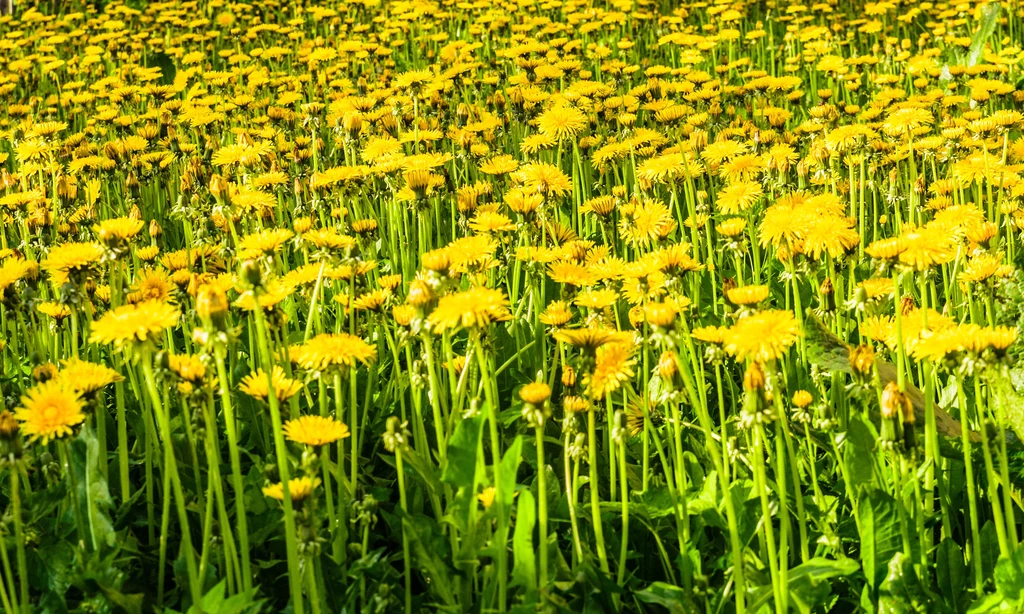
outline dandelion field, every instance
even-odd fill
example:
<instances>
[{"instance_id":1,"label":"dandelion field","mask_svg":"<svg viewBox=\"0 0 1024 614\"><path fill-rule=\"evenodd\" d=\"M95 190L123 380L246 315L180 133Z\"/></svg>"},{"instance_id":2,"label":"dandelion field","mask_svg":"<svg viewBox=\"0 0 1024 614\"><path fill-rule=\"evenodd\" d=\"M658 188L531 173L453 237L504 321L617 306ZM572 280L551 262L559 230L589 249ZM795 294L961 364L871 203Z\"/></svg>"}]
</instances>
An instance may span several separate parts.
<instances>
[{"instance_id":1,"label":"dandelion field","mask_svg":"<svg viewBox=\"0 0 1024 614\"><path fill-rule=\"evenodd\" d=\"M1024 319L1024 81L1024 14L1016 3L551 1L161 2L24 3L0 18L0 392L0 605L4 612L173 613L354 612L988 613L1024 609L1024 402L1019 331Z\"/></svg>"}]
</instances>

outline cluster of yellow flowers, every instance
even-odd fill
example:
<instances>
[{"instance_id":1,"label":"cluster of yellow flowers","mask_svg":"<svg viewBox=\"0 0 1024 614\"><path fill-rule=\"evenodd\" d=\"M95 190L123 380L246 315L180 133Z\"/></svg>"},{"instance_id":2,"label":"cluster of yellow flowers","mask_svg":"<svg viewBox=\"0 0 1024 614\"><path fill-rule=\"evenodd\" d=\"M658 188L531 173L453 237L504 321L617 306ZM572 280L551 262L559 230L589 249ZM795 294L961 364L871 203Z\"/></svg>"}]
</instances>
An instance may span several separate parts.
<instances>
[{"instance_id":1,"label":"cluster of yellow flowers","mask_svg":"<svg viewBox=\"0 0 1024 614\"><path fill-rule=\"evenodd\" d=\"M994 38L975 37L994 9L979 3L668 3L651 0L466 2L423 0L253 4L202 1L66 3L56 15L31 6L0 18L0 90L8 103L0 111L0 304L4 371L21 403L14 415L24 433L42 444L71 435L87 420L111 420L103 390L116 385L122 427L125 404L142 409L147 374L132 365L139 360L180 393L189 429L194 406L219 402L228 416L239 393L284 412L283 437L324 459L324 480L308 462L301 477L270 476L267 496L298 503L332 482L325 466L341 469L346 441L353 468L346 488L359 489L357 462L388 416L416 410L411 439L439 463L469 397L508 407L514 387L535 382L521 397L533 408L557 406L564 417L622 404L634 434L649 433L664 403L708 403L698 342L717 370L728 355L727 376L776 377L782 362L808 373L803 324L811 308L844 343L871 343L890 354L914 384L913 361L941 364L970 355L1000 367L1017 339L1016 316L1002 306L1017 271L1024 223L1024 92L1017 81L1024 50L1011 29ZM811 404L811 392L800 389L801 409ZM119 433L122 447L141 433Z\"/></svg>"}]
</instances>

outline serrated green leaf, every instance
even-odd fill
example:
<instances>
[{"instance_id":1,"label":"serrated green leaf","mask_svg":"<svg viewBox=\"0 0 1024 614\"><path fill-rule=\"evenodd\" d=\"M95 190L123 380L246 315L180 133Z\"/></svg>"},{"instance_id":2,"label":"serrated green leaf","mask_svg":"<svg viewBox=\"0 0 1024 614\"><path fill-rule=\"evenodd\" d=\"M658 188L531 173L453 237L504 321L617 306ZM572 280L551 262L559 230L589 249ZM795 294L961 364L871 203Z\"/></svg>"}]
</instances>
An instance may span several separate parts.
<instances>
[{"instance_id":1,"label":"serrated green leaf","mask_svg":"<svg viewBox=\"0 0 1024 614\"><path fill-rule=\"evenodd\" d=\"M516 511L515 526L513 536L513 549L514 561L511 586L520 586L526 589L526 601L531 602L535 600L536 577L536 565L533 535L536 519L535 500L531 492L527 488L519 492Z\"/></svg>"},{"instance_id":2,"label":"serrated green leaf","mask_svg":"<svg viewBox=\"0 0 1024 614\"><path fill-rule=\"evenodd\" d=\"M898 503L888 494L878 489L869 489L862 494L857 506L857 513L860 531L860 548L861 562L870 587L877 588L886 576L888 564L903 545L899 524Z\"/></svg>"},{"instance_id":3,"label":"serrated green leaf","mask_svg":"<svg viewBox=\"0 0 1024 614\"><path fill-rule=\"evenodd\" d=\"M979 28L972 37L965 64L969 67L974 66L982 59L985 45L994 32L1001 13L1001 5L997 2L992 2L981 8L981 18Z\"/></svg>"}]
</instances>

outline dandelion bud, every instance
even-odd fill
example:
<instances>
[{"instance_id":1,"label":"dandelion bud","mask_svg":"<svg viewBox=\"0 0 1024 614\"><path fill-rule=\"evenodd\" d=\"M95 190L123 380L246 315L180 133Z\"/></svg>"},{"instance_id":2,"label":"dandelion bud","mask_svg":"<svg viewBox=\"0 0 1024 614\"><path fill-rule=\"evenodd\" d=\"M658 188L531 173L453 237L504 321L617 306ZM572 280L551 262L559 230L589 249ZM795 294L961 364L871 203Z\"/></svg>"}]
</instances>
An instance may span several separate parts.
<instances>
[{"instance_id":1,"label":"dandelion bud","mask_svg":"<svg viewBox=\"0 0 1024 614\"><path fill-rule=\"evenodd\" d=\"M883 418L896 419L903 421L903 417L908 414L913 412L909 397L901 390L895 382L889 382L882 393L881 400L881 414Z\"/></svg>"},{"instance_id":2,"label":"dandelion bud","mask_svg":"<svg viewBox=\"0 0 1024 614\"><path fill-rule=\"evenodd\" d=\"M562 385L567 388L572 388L575 386L577 379L576 371L572 366L567 365L563 367L561 378Z\"/></svg>"},{"instance_id":3,"label":"dandelion bud","mask_svg":"<svg viewBox=\"0 0 1024 614\"><path fill-rule=\"evenodd\" d=\"M744 390L749 393L760 392L764 390L766 385L766 378L763 370L759 363L753 361L747 368L744 374L743 383Z\"/></svg>"},{"instance_id":4,"label":"dandelion bud","mask_svg":"<svg viewBox=\"0 0 1024 614\"><path fill-rule=\"evenodd\" d=\"M58 375L58 368L52 363L47 362L39 365L34 368L32 372L33 379L40 383L43 383L51 380Z\"/></svg>"},{"instance_id":5,"label":"dandelion bud","mask_svg":"<svg viewBox=\"0 0 1024 614\"><path fill-rule=\"evenodd\" d=\"M908 315L916 308L916 304L914 300L911 296L903 296L901 303L901 315Z\"/></svg>"},{"instance_id":6,"label":"dandelion bud","mask_svg":"<svg viewBox=\"0 0 1024 614\"><path fill-rule=\"evenodd\" d=\"M662 379L671 379L677 373L677 366L675 356L671 351L665 351L660 356L656 367L657 373Z\"/></svg>"},{"instance_id":7,"label":"dandelion bud","mask_svg":"<svg viewBox=\"0 0 1024 614\"><path fill-rule=\"evenodd\" d=\"M639 330L643 326L644 316L644 307L640 305L638 305L631 307L627 314L629 322L634 328Z\"/></svg>"},{"instance_id":8,"label":"dandelion bud","mask_svg":"<svg viewBox=\"0 0 1024 614\"><path fill-rule=\"evenodd\" d=\"M159 238L162 234L162 228L160 224L155 219L151 221L149 227L149 233L151 238L155 239Z\"/></svg>"},{"instance_id":9,"label":"dandelion bud","mask_svg":"<svg viewBox=\"0 0 1024 614\"><path fill-rule=\"evenodd\" d=\"M541 406L550 398L551 392L550 388L545 382L534 382L527 385L520 389L519 394L521 400L525 403L536 406Z\"/></svg>"},{"instance_id":10,"label":"dandelion bud","mask_svg":"<svg viewBox=\"0 0 1024 614\"><path fill-rule=\"evenodd\" d=\"M207 284L199 288L196 299L196 311L199 317L205 321L209 321L215 325L218 330L223 330L224 318L229 308L227 297L223 289L217 285Z\"/></svg>"},{"instance_id":11,"label":"dandelion bud","mask_svg":"<svg viewBox=\"0 0 1024 614\"><path fill-rule=\"evenodd\" d=\"M312 220L306 216L301 218L296 218L293 222L293 227L294 231L298 234L302 234L308 231L312 226Z\"/></svg>"},{"instance_id":12,"label":"dandelion bud","mask_svg":"<svg viewBox=\"0 0 1024 614\"><path fill-rule=\"evenodd\" d=\"M849 355L850 365L854 374L864 378L869 377L873 371L875 360L875 353L872 347L868 345L860 345L851 349Z\"/></svg>"},{"instance_id":13,"label":"dandelion bud","mask_svg":"<svg viewBox=\"0 0 1024 614\"><path fill-rule=\"evenodd\" d=\"M802 409L806 408L813 402L813 397L810 392L803 390L797 390L792 397L792 402L795 407Z\"/></svg>"},{"instance_id":14,"label":"dandelion bud","mask_svg":"<svg viewBox=\"0 0 1024 614\"><path fill-rule=\"evenodd\" d=\"M404 444L405 440L402 425L398 416L390 416L386 422L386 430L383 438L385 448L390 452L394 452Z\"/></svg>"},{"instance_id":15,"label":"dandelion bud","mask_svg":"<svg viewBox=\"0 0 1024 614\"><path fill-rule=\"evenodd\" d=\"M836 309L834 287L831 279L826 277L819 289L821 296L821 307L826 312L832 312Z\"/></svg>"},{"instance_id":16,"label":"dandelion bud","mask_svg":"<svg viewBox=\"0 0 1024 614\"><path fill-rule=\"evenodd\" d=\"M422 255L421 260L424 268L442 274L446 273L450 263L450 258L448 252L443 249L436 249L427 252Z\"/></svg>"},{"instance_id":17,"label":"dandelion bud","mask_svg":"<svg viewBox=\"0 0 1024 614\"><path fill-rule=\"evenodd\" d=\"M209 190L212 195L219 200L226 194L228 182L219 174L214 174L210 179Z\"/></svg>"},{"instance_id":18,"label":"dandelion bud","mask_svg":"<svg viewBox=\"0 0 1024 614\"><path fill-rule=\"evenodd\" d=\"M613 415L611 437L614 442L620 445L624 443L628 429L627 419L625 413L621 410L617 410Z\"/></svg>"},{"instance_id":19,"label":"dandelion bud","mask_svg":"<svg viewBox=\"0 0 1024 614\"><path fill-rule=\"evenodd\" d=\"M134 191L138 189L140 185L137 176L133 170L128 172L125 182L125 187L130 190Z\"/></svg>"},{"instance_id":20,"label":"dandelion bud","mask_svg":"<svg viewBox=\"0 0 1024 614\"><path fill-rule=\"evenodd\" d=\"M0 458L16 460L21 457L22 449L22 445L18 423L10 411L6 410L0 413Z\"/></svg>"},{"instance_id":21,"label":"dandelion bud","mask_svg":"<svg viewBox=\"0 0 1024 614\"><path fill-rule=\"evenodd\" d=\"M78 184L73 178L63 174L59 176L57 183L57 190L58 194L64 203L68 205L77 197L78 189Z\"/></svg>"},{"instance_id":22,"label":"dandelion bud","mask_svg":"<svg viewBox=\"0 0 1024 614\"><path fill-rule=\"evenodd\" d=\"M363 126L363 116L357 112L349 112L351 113L346 113L342 119L342 126L350 138L357 138Z\"/></svg>"},{"instance_id":23,"label":"dandelion bud","mask_svg":"<svg viewBox=\"0 0 1024 614\"><path fill-rule=\"evenodd\" d=\"M19 426L13 415L10 411L4 410L6 411L0 412L0 438L6 439L10 439L17 436L19 432Z\"/></svg>"},{"instance_id":24,"label":"dandelion bud","mask_svg":"<svg viewBox=\"0 0 1024 614\"><path fill-rule=\"evenodd\" d=\"M247 260L242 264L241 271L241 276L249 286L256 288L262 286L262 272L258 264L252 260Z\"/></svg>"},{"instance_id":25,"label":"dandelion bud","mask_svg":"<svg viewBox=\"0 0 1024 614\"><path fill-rule=\"evenodd\" d=\"M676 318L676 309L670 305L663 303L650 303L644 309L647 320L651 325L661 328L667 328L673 325Z\"/></svg>"},{"instance_id":26,"label":"dandelion bud","mask_svg":"<svg viewBox=\"0 0 1024 614\"><path fill-rule=\"evenodd\" d=\"M421 307L429 303L434 300L434 295L429 286L423 281L418 279L411 282L407 299L407 303L416 307Z\"/></svg>"},{"instance_id":27,"label":"dandelion bud","mask_svg":"<svg viewBox=\"0 0 1024 614\"><path fill-rule=\"evenodd\" d=\"M397 324L404 327L408 327L411 323L416 314L416 308L411 305L402 304L404 305L396 305L392 310L392 316Z\"/></svg>"}]
</instances>

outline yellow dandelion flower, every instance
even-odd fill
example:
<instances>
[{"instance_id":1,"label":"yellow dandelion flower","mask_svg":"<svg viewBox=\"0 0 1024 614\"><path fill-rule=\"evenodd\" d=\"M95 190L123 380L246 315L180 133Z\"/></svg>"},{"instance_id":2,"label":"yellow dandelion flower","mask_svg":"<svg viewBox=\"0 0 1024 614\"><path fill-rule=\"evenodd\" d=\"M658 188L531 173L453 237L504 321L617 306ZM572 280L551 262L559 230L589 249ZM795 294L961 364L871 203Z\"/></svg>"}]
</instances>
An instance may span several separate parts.
<instances>
[{"instance_id":1,"label":"yellow dandelion flower","mask_svg":"<svg viewBox=\"0 0 1024 614\"><path fill-rule=\"evenodd\" d=\"M293 502L299 502L304 500L311 496L315 490L322 482L319 478L313 479L304 476L289 480L288 485L289 494ZM261 490L265 496L281 501L284 501L284 487L282 483L278 483L265 487Z\"/></svg>"},{"instance_id":2,"label":"yellow dandelion flower","mask_svg":"<svg viewBox=\"0 0 1024 614\"><path fill-rule=\"evenodd\" d=\"M304 344L292 346L290 350L291 359L302 368L313 372L324 371L333 367L343 368L356 366L358 364L370 364L376 360L376 349L359 337L345 333L323 333L312 338Z\"/></svg>"},{"instance_id":3,"label":"yellow dandelion flower","mask_svg":"<svg viewBox=\"0 0 1024 614\"><path fill-rule=\"evenodd\" d=\"M87 395L103 388L110 384L123 381L124 377L119 374L114 370L104 365L90 362L79 359L71 359L63 363L58 373L58 377L80 393Z\"/></svg>"},{"instance_id":4,"label":"yellow dandelion flower","mask_svg":"<svg viewBox=\"0 0 1024 614\"><path fill-rule=\"evenodd\" d=\"M265 371L260 369L242 378L239 384L239 390L255 399L266 401L269 397L269 382ZM273 387L275 396L279 401L285 401L299 392L303 387L302 382L288 377L283 368L275 364L272 370Z\"/></svg>"},{"instance_id":5,"label":"yellow dandelion flower","mask_svg":"<svg viewBox=\"0 0 1024 614\"><path fill-rule=\"evenodd\" d=\"M33 441L41 440L44 445L50 441L72 434L74 428L85 420L83 409L84 405L80 395L69 383L61 379L53 379L30 388L21 399L21 406L15 412L15 418L20 424L21 430Z\"/></svg>"},{"instance_id":6,"label":"yellow dandelion flower","mask_svg":"<svg viewBox=\"0 0 1024 614\"><path fill-rule=\"evenodd\" d=\"M150 300L135 304L122 306L108 312L93 324L90 336L90 343L112 343L119 348L130 342L142 343L157 337L166 329L177 325L180 313L176 307L165 302Z\"/></svg>"},{"instance_id":7,"label":"yellow dandelion flower","mask_svg":"<svg viewBox=\"0 0 1024 614\"><path fill-rule=\"evenodd\" d=\"M485 288L475 288L466 291L445 296L438 303L437 307L429 314L428 319L433 331L437 333L464 328L483 328L493 322L499 322L511 319L508 307L508 301L503 291Z\"/></svg>"},{"instance_id":8,"label":"yellow dandelion flower","mask_svg":"<svg viewBox=\"0 0 1024 614\"><path fill-rule=\"evenodd\" d=\"M723 337L725 350L742 362L748 358L760 362L767 362L780 358L792 344L796 342L802 333L795 317L791 311L772 310L762 312L742 318L724 333Z\"/></svg>"},{"instance_id":9,"label":"yellow dandelion flower","mask_svg":"<svg viewBox=\"0 0 1024 614\"><path fill-rule=\"evenodd\" d=\"M335 418L313 415L306 415L286 422L283 427L284 434L289 441L315 447L332 443L351 436L347 425L334 419Z\"/></svg>"}]
</instances>

